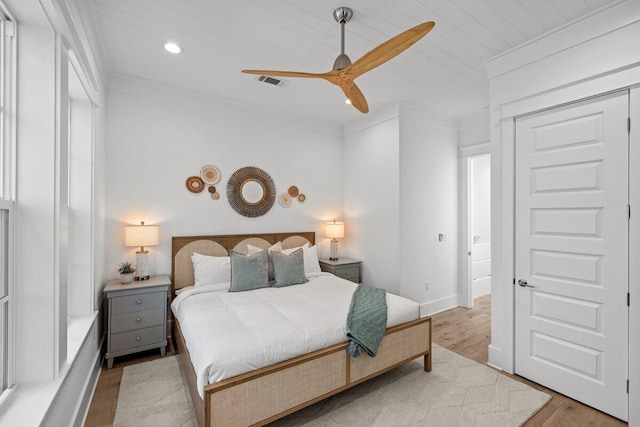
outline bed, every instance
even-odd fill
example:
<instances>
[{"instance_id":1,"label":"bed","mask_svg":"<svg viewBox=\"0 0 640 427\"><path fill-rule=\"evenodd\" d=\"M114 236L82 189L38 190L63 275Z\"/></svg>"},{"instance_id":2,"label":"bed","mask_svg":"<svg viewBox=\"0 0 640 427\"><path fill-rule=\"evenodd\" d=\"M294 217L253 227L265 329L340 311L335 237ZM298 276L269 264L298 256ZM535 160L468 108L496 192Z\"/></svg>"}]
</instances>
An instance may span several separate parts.
<instances>
[{"instance_id":1,"label":"bed","mask_svg":"<svg viewBox=\"0 0 640 427\"><path fill-rule=\"evenodd\" d=\"M309 232L261 234L173 237L172 242L172 306L179 315L172 318L172 330L183 365L199 426L231 426L264 425L419 357L424 357L424 371L431 371L431 318L407 317L406 311L411 309L404 299L388 294L388 328L377 355L373 358L366 355L354 358L346 353L347 342L336 341L335 326L326 325L331 334L318 340L314 335L285 343L286 350L292 354L281 361L270 353L237 357L228 357L235 351L233 345L217 346L204 339L203 330L212 330L209 324L198 325L188 313L190 308L200 314L203 322L215 322L217 318L211 314L218 309L222 312L234 299L258 298L258 305L267 307L278 303L278 298L282 298L282 305L299 305L292 298L297 294L315 304L325 295L346 293L356 285L325 273L308 273L308 284L294 286L286 293L279 293L270 288L236 293L218 291L208 292L205 287L193 288L194 276L191 256L195 253L217 257L227 256L231 250L247 254L250 246L266 249L277 242L282 242L283 249L315 244L315 233ZM286 340L286 324L277 319L266 321L262 317L262 309L257 307L250 315L259 323L276 325L269 334L277 342ZM288 318L298 335L306 327L298 309L287 311L280 307L284 317ZM208 354L221 351L221 359L240 359L239 367L235 365L202 365ZM342 313L344 302L336 303L336 312ZM235 331L225 331L219 332L235 338ZM314 310L310 305L306 310L311 317ZM191 302L204 300L204 307ZM179 318L184 318L184 327Z\"/></svg>"}]
</instances>

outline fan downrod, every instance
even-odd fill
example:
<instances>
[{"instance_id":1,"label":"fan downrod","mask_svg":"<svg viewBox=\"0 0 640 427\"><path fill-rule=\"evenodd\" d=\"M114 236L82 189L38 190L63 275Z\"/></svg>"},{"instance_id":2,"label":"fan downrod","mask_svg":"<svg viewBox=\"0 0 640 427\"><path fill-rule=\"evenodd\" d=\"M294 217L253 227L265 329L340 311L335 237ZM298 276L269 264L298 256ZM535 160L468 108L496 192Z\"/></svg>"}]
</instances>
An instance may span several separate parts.
<instances>
[{"instance_id":1,"label":"fan downrod","mask_svg":"<svg viewBox=\"0 0 640 427\"><path fill-rule=\"evenodd\" d=\"M351 61L349 57L345 54L345 24L349 22L353 16L353 12L351 8L345 7L339 7L333 11L333 16L336 21L341 27L341 53L336 59L333 66L333 70L340 70L345 68L351 65Z\"/></svg>"}]
</instances>

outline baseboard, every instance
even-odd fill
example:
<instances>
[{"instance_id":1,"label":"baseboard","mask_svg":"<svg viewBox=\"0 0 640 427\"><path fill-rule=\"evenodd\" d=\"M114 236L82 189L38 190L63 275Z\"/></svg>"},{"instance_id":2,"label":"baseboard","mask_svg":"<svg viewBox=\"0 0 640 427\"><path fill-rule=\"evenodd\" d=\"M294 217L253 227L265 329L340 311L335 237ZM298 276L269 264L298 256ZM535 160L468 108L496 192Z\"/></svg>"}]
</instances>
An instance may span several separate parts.
<instances>
[{"instance_id":1,"label":"baseboard","mask_svg":"<svg viewBox=\"0 0 640 427\"><path fill-rule=\"evenodd\" d=\"M503 370L503 354L504 354L503 350L492 345L488 345L488 360L487 364L492 367L496 369Z\"/></svg>"},{"instance_id":2,"label":"baseboard","mask_svg":"<svg viewBox=\"0 0 640 427\"><path fill-rule=\"evenodd\" d=\"M486 295L491 293L491 275L482 279L478 279L472 283L472 298L474 299L478 297Z\"/></svg>"},{"instance_id":3,"label":"baseboard","mask_svg":"<svg viewBox=\"0 0 640 427\"><path fill-rule=\"evenodd\" d=\"M477 298L488 295L492 294L490 289L487 291L482 293L482 292L476 295L475 293L473 296L474 301Z\"/></svg>"},{"instance_id":4,"label":"baseboard","mask_svg":"<svg viewBox=\"0 0 640 427\"><path fill-rule=\"evenodd\" d=\"M429 316L459 306L458 295L453 295L433 301L421 304L420 307L420 317Z\"/></svg>"}]
</instances>

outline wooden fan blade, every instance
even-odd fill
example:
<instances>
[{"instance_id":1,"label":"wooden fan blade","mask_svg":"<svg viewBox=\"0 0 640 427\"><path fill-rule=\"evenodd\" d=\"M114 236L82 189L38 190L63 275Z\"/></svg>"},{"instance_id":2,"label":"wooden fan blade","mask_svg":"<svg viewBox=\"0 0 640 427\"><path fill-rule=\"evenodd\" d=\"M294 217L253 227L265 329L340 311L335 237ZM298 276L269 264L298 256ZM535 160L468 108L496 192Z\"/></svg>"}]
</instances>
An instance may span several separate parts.
<instances>
[{"instance_id":1,"label":"wooden fan blade","mask_svg":"<svg viewBox=\"0 0 640 427\"><path fill-rule=\"evenodd\" d=\"M373 49L364 55L352 64L341 71L340 74L354 79L359 76L379 66L393 58L407 49L427 34L435 26L435 22L425 22L414 27L392 38Z\"/></svg>"},{"instance_id":2,"label":"wooden fan blade","mask_svg":"<svg viewBox=\"0 0 640 427\"><path fill-rule=\"evenodd\" d=\"M306 78L320 78L331 81L331 80L338 72L332 71L325 73L310 73L306 72L286 71L264 70L242 70L243 73L260 75L271 76L289 77Z\"/></svg>"},{"instance_id":3,"label":"wooden fan blade","mask_svg":"<svg viewBox=\"0 0 640 427\"><path fill-rule=\"evenodd\" d=\"M369 109L368 104L365 97L361 91L355 83L349 87L342 87L344 93L346 97L350 100L352 105L357 109L363 113L368 113Z\"/></svg>"}]
</instances>

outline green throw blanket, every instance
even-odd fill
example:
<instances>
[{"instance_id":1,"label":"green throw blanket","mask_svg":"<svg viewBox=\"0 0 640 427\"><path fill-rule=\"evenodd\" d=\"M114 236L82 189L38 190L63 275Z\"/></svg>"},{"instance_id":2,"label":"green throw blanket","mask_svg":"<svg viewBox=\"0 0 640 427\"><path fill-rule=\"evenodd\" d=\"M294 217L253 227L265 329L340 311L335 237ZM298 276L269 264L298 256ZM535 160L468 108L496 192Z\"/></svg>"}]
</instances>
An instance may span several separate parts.
<instances>
[{"instance_id":1,"label":"green throw blanket","mask_svg":"<svg viewBox=\"0 0 640 427\"><path fill-rule=\"evenodd\" d=\"M346 351L352 356L356 357L360 355L363 350L372 357L376 355L386 330L387 318L386 290L360 284L356 289L352 297L350 309L347 320L347 337L351 342Z\"/></svg>"}]
</instances>

